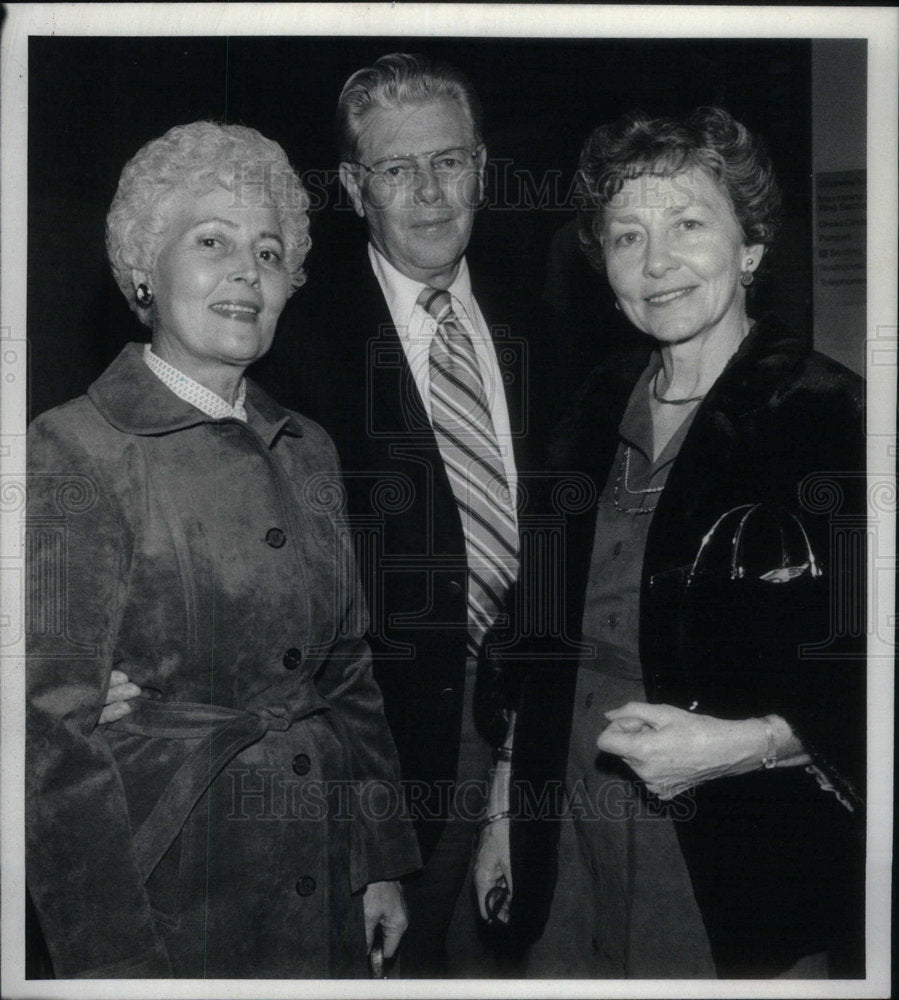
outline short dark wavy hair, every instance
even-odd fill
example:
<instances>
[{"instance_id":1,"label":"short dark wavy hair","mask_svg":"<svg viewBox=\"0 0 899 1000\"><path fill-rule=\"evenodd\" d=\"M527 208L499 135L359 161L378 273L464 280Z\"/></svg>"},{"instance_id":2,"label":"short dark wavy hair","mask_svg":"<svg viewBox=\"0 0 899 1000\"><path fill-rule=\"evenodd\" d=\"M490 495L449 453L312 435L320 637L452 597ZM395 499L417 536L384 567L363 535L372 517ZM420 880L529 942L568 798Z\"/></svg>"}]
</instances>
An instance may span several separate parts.
<instances>
[{"instance_id":1,"label":"short dark wavy hair","mask_svg":"<svg viewBox=\"0 0 899 1000\"><path fill-rule=\"evenodd\" d=\"M611 124L600 126L590 135L581 152L577 177L579 232L581 246L593 266L602 270L603 254L597 222L602 222L602 211L620 191L625 182L646 175L670 177L694 167L705 170L729 197L735 216L742 228L746 244L772 245L780 224L781 198L771 161L764 143L724 110L716 107L699 107L684 118L654 118L639 112L628 113Z\"/></svg>"}]
</instances>

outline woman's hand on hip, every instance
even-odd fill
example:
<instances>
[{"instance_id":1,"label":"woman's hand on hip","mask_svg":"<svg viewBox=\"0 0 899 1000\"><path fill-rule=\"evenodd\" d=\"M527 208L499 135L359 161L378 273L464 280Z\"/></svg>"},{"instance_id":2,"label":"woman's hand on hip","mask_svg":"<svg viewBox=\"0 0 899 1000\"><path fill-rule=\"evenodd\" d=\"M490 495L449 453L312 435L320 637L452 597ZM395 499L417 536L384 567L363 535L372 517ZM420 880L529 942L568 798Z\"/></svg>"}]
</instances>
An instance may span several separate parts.
<instances>
[{"instance_id":1,"label":"woman's hand on hip","mask_svg":"<svg viewBox=\"0 0 899 1000\"><path fill-rule=\"evenodd\" d=\"M657 705L640 702L630 702L605 714L611 723L596 740L600 750L620 757L646 784L648 790L664 799L670 799L694 786L718 777L745 773L758 768L766 752L767 738L764 722L760 719L728 720L693 713L668 705Z\"/></svg>"},{"instance_id":2,"label":"woman's hand on hip","mask_svg":"<svg viewBox=\"0 0 899 1000\"><path fill-rule=\"evenodd\" d=\"M401 885L398 881L379 881L367 885L363 897L364 918L367 950L371 952L374 942L375 930L380 924L383 934L383 954L385 959L393 956L408 925L408 913Z\"/></svg>"}]
</instances>

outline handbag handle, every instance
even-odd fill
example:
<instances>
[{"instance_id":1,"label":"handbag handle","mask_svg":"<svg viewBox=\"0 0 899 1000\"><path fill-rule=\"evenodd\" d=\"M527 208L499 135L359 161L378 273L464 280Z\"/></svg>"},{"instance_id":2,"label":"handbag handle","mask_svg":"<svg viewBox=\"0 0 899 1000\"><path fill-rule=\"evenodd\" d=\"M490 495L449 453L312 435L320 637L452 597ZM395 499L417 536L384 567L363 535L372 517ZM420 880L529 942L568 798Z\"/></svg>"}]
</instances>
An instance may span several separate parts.
<instances>
[{"instance_id":1,"label":"handbag handle","mask_svg":"<svg viewBox=\"0 0 899 1000\"><path fill-rule=\"evenodd\" d=\"M756 503L743 505L730 509L719 517L709 531L704 536L687 578L688 586L698 573L702 562L713 540L726 521L740 515L731 543L731 551L729 573L731 580L742 579L748 574L743 561L743 552L746 530L751 518L757 516L759 511L767 509L776 511L781 520L778 526L783 538L783 526L782 519L784 515L790 519L798 530L805 546L806 562L810 575L814 578L820 577L823 572L817 562L806 531L798 517L791 512L778 506L764 503Z\"/></svg>"}]
</instances>

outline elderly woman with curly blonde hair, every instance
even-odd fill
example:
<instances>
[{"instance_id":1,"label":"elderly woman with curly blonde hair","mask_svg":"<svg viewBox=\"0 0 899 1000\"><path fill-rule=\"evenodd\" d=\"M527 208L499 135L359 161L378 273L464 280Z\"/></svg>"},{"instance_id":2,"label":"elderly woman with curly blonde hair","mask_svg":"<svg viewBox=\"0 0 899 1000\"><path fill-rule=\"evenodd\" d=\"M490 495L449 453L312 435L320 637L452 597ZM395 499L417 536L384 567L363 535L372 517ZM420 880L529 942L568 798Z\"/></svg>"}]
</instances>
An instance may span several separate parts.
<instances>
[{"instance_id":1,"label":"elderly woman with curly blonde hair","mask_svg":"<svg viewBox=\"0 0 899 1000\"><path fill-rule=\"evenodd\" d=\"M269 349L286 298L305 280L302 267L309 245L306 193L280 146L249 128L199 122L177 127L144 146L125 167L108 217L107 250L118 286L151 332L150 344L129 344L83 396L40 416L28 430L31 629L27 678L27 877L57 977L323 977L365 975L367 946L379 924L390 954L406 926L398 879L419 864L413 832L398 810L397 763L363 636L366 618L339 509L339 473L332 443L318 426L272 401L243 372ZM120 719L97 725L113 670L127 674L143 693ZM42 525L64 525L64 547Z\"/></svg>"}]
</instances>

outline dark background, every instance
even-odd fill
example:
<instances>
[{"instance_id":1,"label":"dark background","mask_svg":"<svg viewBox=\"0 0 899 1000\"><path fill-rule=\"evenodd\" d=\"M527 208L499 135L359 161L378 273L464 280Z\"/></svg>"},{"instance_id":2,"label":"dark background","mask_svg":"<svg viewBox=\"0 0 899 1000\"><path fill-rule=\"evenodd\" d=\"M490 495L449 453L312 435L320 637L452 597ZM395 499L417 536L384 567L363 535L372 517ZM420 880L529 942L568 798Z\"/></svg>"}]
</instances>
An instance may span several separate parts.
<instances>
[{"instance_id":1,"label":"dark background","mask_svg":"<svg viewBox=\"0 0 899 1000\"><path fill-rule=\"evenodd\" d=\"M309 287L347 243L362 238L363 226L339 191L332 134L333 113L342 84L352 72L390 51L421 52L451 61L468 73L485 107L489 206L480 212L469 254L473 271L511 278L527 289L544 289L553 234L574 218L569 192L579 150L591 128L636 106L652 113L682 113L702 104L719 104L768 141L785 197L785 230L755 312L772 303L787 322L808 332L811 325L811 45L804 40L538 40L365 37L74 38L31 37L29 63L28 335L30 343L30 417L83 392L128 340L149 339L115 285L105 260L103 225L122 167L141 145L176 124L204 118L251 125L280 143L304 176L316 204L312 220L313 249L308 261ZM574 249L570 229L555 243L553 296L595 320L599 352L606 326L618 323L605 288ZM290 302L284 321L301 331L304 288Z\"/></svg>"}]
</instances>

